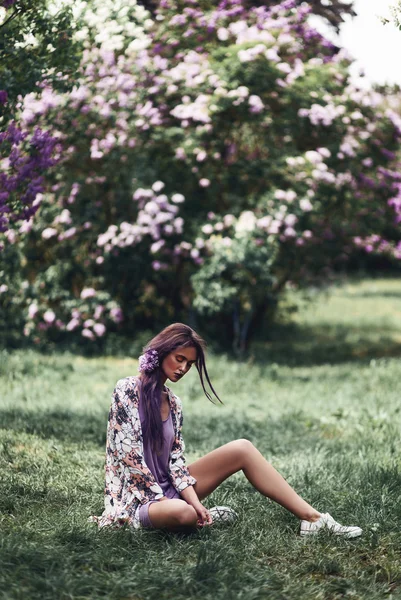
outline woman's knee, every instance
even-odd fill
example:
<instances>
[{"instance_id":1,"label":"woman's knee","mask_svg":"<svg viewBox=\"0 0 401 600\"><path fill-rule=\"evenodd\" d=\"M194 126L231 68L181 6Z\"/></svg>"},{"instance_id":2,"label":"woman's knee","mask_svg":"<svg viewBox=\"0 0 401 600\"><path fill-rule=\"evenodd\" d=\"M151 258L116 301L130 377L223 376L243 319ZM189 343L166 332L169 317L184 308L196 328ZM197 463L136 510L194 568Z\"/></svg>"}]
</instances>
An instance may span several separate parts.
<instances>
[{"instance_id":1,"label":"woman's knee","mask_svg":"<svg viewBox=\"0 0 401 600\"><path fill-rule=\"evenodd\" d=\"M175 514L175 518L177 522L177 525L182 526L195 526L198 518L197 514L194 508L185 502L183 502L183 505L178 508Z\"/></svg>"},{"instance_id":2,"label":"woman's knee","mask_svg":"<svg viewBox=\"0 0 401 600\"><path fill-rule=\"evenodd\" d=\"M249 453L249 452L254 450L255 448L252 442L244 438L241 438L236 440L232 443L235 444L236 449L239 453L244 454Z\"/></svg>"},{"instance_id":3,"label":"woman's knee","mask_svg":"<svg viewBox=\"0 0 401 600\"><path fill-rule=\"evenodd\" d=\"M240 463L240 468L244 468L243 467L248 456L255 450L255 446L248 440L244 438L240 438L232 442L235 453Z\"/></svg>"}]
</instances>

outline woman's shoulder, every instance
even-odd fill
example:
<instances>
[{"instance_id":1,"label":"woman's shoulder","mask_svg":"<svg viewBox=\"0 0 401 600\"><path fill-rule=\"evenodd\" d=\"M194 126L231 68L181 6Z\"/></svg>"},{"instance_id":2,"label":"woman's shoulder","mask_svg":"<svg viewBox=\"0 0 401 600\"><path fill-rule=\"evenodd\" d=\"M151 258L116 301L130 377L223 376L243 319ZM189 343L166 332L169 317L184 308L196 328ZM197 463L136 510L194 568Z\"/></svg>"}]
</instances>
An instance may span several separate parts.
<instances>
[{"instance_id":1,"label":"woman's shoulder","mask_svg":"<svg viewBox=\"0 0 401 600\"><path fill-rule=\"evenodd\" d=\"M139 398L139 391L138 376L128 376L117 381L114 392L119 398L121 400L128 404L138 404Z\"/></svg>"}]
</instances>

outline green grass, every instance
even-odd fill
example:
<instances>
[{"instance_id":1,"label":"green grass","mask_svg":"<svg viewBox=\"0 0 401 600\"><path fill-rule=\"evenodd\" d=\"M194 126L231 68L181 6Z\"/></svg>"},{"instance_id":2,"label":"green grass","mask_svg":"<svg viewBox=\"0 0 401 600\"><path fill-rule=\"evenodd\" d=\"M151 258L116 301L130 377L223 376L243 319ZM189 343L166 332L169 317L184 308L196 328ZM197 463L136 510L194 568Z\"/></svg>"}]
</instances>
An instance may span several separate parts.
<instances>
[{"instance_id":1,"label":"green grass","mask_svg":"<svg viewBox=\"0 0 401 600\"><path fill-rule=\"evenodd\" d=\"M137 372L135 359L85 358L69 354L46 356L30 351L0 352L0 599L31 600L106 599L115 600L183 600L189 598L208 600L312 600L401 598L401 419L400 408L401 352L401 280L376 280L344 285L319 294L295 316L293 322L272 330L269 343L257 343L248 359L240 364L225 356L209 357L210 374L225 406L213 406L202 395L195 371L174 387L184 402L184 434L189 462L228 441L244 436L252 441L307 501L347 524L357 524L365 528L362 539L345 541L325 535L308 541L297 537L298 520L285 510L259 495L240 473L224 483L205 503L209 506L217 503L230 505L241 515L238 523L226 529L206 529L188 537L156 531L98 530L86 518L102 511L103 466L106 422L112 389L117 379Z\"/></svg>"}]
</instances>

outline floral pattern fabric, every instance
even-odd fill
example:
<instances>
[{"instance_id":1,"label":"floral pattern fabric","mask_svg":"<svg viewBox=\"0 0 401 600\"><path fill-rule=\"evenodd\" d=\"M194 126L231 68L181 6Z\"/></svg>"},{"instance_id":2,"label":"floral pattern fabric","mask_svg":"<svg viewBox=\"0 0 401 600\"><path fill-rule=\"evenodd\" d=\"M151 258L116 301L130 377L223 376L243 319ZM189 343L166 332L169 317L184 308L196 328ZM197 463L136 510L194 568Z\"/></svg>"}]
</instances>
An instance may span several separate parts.
<instances>
[{"instance_id":1,"label":"floral pattern fabric","mask_svg":"<svg viewBox=\"0 0 401 600\"><path fill-rule=\"evenodd\" d=\"M101 527L112 524L118 526L127 523L136 529L139 525L137 511L141 505L153 500L159 500L164 493L144 460L143 436L139 412L139 389L136 377L128 377L118 381L112 397L112 402L109 414L107 430L105 478L105 509L102 516L92 518ZM170 455L168 473L173 486L179 493L187 487L196 483L196 479L191 476L185 462L184 452L185 446L182 437L182 428L183 420L181 400L166 387L168 395L174 431L174 439Z\"/></svg>"}]
</instances>

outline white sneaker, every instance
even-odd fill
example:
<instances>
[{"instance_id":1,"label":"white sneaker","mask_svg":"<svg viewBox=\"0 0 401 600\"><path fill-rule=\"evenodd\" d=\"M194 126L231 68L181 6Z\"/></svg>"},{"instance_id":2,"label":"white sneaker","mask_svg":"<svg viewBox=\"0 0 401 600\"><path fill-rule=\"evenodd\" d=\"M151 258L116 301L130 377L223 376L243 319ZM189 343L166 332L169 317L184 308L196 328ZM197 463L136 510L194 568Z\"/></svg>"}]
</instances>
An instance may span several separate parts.
<instances>
[{"instance_id":1,"label":"white sneaker","mask_svg":"<svg viewBox=\"0 0 401 600\"><path fill-rule=\"evenodd\" d=\"M211 514L213 520L213 524L232 524L237 520L238 516L234 510L229 507L225 506L214 506L209 510L210 516Z\"/></svg>"},{"instance_id":2,"label":"white sneaker","mask_svg":"<svg viewBox=\"0 0 401 600\"><path fill-rule=\"evenodd\" d=\"M362 528L355 526L344 526L335 521L329 513L323 513L317 521L313 522L302 520L300 527L300 536L310 535L314 535L323 530L329 531L335 535L343 536L349 538L359 537L362 533Z\"/></svg>"}]
</instances>

